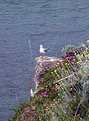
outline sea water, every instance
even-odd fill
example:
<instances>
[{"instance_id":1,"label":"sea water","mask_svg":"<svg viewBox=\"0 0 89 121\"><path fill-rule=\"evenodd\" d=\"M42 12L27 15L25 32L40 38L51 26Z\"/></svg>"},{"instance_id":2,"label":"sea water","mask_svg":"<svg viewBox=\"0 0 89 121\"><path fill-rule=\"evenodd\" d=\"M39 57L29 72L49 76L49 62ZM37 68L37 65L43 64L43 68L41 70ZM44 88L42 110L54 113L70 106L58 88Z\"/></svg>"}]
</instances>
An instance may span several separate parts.
<instances>
[{"instance_id":1,"label":"sea water","mask_svg":"<svg viewBox=\"0 0 89 121\"><path fill-rule=\"evenodd\" d=\"M14 113L13 109L17 108L21 102L22 103L23 103L29 99L30 95L30 89L33 88L33 90L35 85L33 80L34 74L35 61L35 57L39 56L39 46L41 43L45 47L49 48L49 53L48 51L47 55L52 56L56 56L56 57L60 56L61 52L61 50L65 45L70 44L77 46L78 45L88 39L89 39L89 0L0 0L0 121L8 121L8 120ZM29 43L30 40L30 45Z\"/></svg>"}]
</instances>

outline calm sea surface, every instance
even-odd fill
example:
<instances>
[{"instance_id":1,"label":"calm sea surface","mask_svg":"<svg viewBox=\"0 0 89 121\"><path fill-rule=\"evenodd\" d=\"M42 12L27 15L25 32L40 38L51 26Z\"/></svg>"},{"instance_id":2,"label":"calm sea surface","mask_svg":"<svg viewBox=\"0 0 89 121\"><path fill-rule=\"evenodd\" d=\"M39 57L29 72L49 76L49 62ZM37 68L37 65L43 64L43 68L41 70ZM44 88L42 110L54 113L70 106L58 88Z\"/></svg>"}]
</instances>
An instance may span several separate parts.
<instances>
[{"instance_id":1,"label":"calm sea surface","mask_svg":"<svg viewBox=\"0 0 89 121\"><path fill-rule=\"evenodd\" d=\"M13 109L18 107L19 104L28 100L29 98L29 92L30 88L34 88L34 83L31 76L34 75L34 69L35 63L34 61L35 57L39 56L39 45L42 44L50 49L48 55L53 56L53 55L58 56L60 55L60 51L65 45L70 43L71 44L77 45L85 40L89 39L89 0L0 0L0 121L8 121L8 117L9 119L14 113ZM30 52L29 41L28 43L29 38L31 42L32 54L32 70L30 70L31 59Z\"/></svg>"}]
</instances>

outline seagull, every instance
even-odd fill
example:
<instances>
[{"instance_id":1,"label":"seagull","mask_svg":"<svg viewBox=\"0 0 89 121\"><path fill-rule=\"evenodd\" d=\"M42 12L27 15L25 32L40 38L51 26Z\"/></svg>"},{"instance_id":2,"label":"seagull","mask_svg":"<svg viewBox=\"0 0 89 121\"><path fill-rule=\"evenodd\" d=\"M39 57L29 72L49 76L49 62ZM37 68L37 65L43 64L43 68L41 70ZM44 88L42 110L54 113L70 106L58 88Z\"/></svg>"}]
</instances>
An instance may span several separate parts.
<instances>
[{"instance_id":1,"label":"seagull","mask_svg":"<svg viewBox=\"0 0 89 121\"><path fill-rule=\"evenodd\" d=\"M85 41L88 43L89 43L89 40Z\"/></svg>"},{"instance_id":2,"label":"seagull","mask_svg":"<svg viewBox=\"0 0 89 121\"><path fill-rule=\"evenodd\" d=\"M45 54L47 52L48 48L43 48L43 45L40 45L40 49L39 50L41 54Z\"/></svg>"},{"instance_id":3,"label":"seagull","mask_svg":"<svg viewBox=\"0 0 89 121\"><path fill-rule=\"evenodd\" d=\"M32 89L30 91L31 97L34 97L34 93Z\"/></svg>"}]
</instances>

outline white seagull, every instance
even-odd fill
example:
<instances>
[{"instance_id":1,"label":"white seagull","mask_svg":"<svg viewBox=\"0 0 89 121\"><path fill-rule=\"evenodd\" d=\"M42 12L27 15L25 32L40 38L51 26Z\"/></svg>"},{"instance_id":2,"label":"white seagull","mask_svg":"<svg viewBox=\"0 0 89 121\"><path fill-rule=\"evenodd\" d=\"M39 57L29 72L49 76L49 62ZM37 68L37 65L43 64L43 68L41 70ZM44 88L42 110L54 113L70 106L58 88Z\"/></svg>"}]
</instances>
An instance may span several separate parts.
<instances>
[{"instance_id":1,"label":"white seagull","mask_svg":"<svg viewBox=\"0 0 89 121\"><path fill-rule=\"evenodd\" d=\"M32 89L30 91L31 97L34 97L34 93Z\"/></svg>"},{"instance_id":2,"label":"white seagull","mask_svg":"<svg viewBox=\"0 0 89 121\"><path fill-rule=\"evenodd\" d=\"M85 41L88 43L89 43L89 40Z\"/></svg>"},{"instance_id":3,"label":"white seagull","mask_svg":"<svg viewBox=\"0 0 89 121\"><path fill-rule=\"evenodd\" d=\"M48 48L43 48L43 47L42 43L40 46L40 50L39 50L41 54L45 54L47 52Z\"/></svg>"}]
</instances>

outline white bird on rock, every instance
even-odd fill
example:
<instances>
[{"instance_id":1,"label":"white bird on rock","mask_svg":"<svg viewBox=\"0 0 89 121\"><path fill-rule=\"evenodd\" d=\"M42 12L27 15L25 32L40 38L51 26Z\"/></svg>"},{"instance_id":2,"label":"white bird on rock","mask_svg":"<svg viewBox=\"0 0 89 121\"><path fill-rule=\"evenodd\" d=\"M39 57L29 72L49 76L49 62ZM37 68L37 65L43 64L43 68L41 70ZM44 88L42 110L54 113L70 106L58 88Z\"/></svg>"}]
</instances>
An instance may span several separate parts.
<instances>
[{"instance_id":1,"label":"white bird on rock","mask_svg":"<svg viewBox=\"0 0 89 121\"><path fill-rule=\"evenodd\" d=\"M39 50L41 54L45 54L48 50L48 48L43 48L43 45L40 45L40 50Z\"/></svg>"},{"instance_id":2,"label":"white bird on rock","mask_svg":"<svg viewBox=\"0 0 89 121\"><path fill-rule=\"evenodd\" d=\"M31 97L34 97L34 93L32 89L30 91Z\"/></svg>"}]
</instances>

